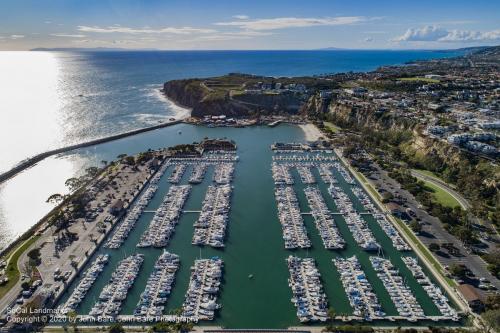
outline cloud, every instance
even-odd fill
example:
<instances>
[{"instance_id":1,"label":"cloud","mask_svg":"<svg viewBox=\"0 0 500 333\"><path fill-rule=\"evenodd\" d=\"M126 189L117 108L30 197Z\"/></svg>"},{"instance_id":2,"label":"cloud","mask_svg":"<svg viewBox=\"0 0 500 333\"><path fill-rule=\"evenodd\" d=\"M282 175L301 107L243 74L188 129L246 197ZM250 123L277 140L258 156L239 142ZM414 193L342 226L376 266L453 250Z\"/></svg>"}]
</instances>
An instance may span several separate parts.
<instances>
[{"instance_id":1,"label":"cloud","mask_svg":"<svg viewBox=\"0 0 500 333\"><path fill-rule=\"evenodd\" d=\"M91 26L78 26L77 29L82 32L99 33L114 33L137 34L182 34L205 33L212 33L216 31L212 29L204 29L189 27L182 27L178 28L172 27L166 27L162 28L154 29L148 27L142 28L136 28L124 27L117 25L105 27Z\"/></svg>"},{"instance_id":2,"label":"cloud","mask_svg":"<svg viewBox=\"0 0 500 333\"><path fill-rule=\"evenodd\" d=\"M235 15L232 17L240 20L244 20L249 19L249 16L245 15Z\"/></svg>"},{"instance_id":3,"label":"cloud","mask_svg":"<svg viewBox=\"0 0 500 333\"><path fill-rule=\"evenodd\" d=\"M426 26L422 28L409 28L403 35L391 40L397 42L418 42L422 41L441 42L461 42L484 41L491 41L500 40L500 29L486 32L462 30L450 30L437 26Z\"/></svg>"},{"instance_id":4,"label":"cloud","mask_svg":"<svg viewBox=\"0 0 500 333\"><path fill-rule=\"evenodd\" d=\"M452 42L458 42L481 41L491 41L500 40L500 29L492 31L487 32L471 31L467 31L453 30L449 31L448 35L441 39L439 41Z\"/></svg>"},{"instance_id":5,"label":"cloud","mask_svg":"<svg viewBox=\"0 0 500 333\"><path fill-rule=\"evenodd\" d=\"M13 40L17 39L21 39L25 37L24 35L18 35L14 34L10 36L10 39L14 39Z\"/></svg>"},{"instance_id":6,"label":"cloud","mask_svg":"<svg viewBox=\"0 0 500 333\"><path fill-rule=\"evenodd\" d=\"M403 35L392 40L398 42L407 41L411 42L418 41L436 41L448 35L448 31L446 29L436 26L426 26L422 28L411 28L406 31Z\"/></svg>"},{"instance_id":7,"label":"cloud","mask_svg":"<svg viewBox=\"0 0 500 333\"><path fill-rule=\"evenodd\" d=\"M373 38L372 37L368 37L363 40L366 42L372 42L373 40Z\"/></svg>"},{"instance_id":8,"label":"cloud","mask_svg":"<svg viewBox=\"0 0 500 333\"><path fill-rule=\"evenodd\" d=\"M366 20L364 17L356 16L350 16L348 17L318 18L304 18L288 17L265 19L241 20L242 21L221 22L215 23L215 25L222 26L235 26L243 29L252 30L271 30L302 27L321 26L331 26L352 24L362 22Z\"/></svg>"},{"instance_id":9,"label":"cloud","mask_svg":"<svg viewBox=\"0 0 500 333\"><path fill-rule=\"evenodd\" d=\"M86 35L80 34L74 34L58 33L54 33L49 35L57 37L63 37L78 38L82 38L86 37Z\"/></svg>"}]
</instances>

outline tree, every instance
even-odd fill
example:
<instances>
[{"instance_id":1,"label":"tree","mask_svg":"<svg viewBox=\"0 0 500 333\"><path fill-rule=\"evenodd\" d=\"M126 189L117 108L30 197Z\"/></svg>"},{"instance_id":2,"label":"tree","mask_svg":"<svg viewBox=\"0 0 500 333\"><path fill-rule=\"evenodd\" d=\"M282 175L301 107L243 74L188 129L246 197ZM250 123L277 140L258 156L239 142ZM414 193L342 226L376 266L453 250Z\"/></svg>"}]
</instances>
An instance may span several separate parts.
<instances>
[{"instance_id":1,"label":"tree","mask_svg":"<svg viewBox=\"0 0 500 333\"><path fill-rule=\"evenodd\" d=\"M430 243L429 246L429 250L433 252L436 252L440 250L440 245L436 243Z\"/></svg>"},{"instance_id":2,"label":"tree","mask_svg":"<svg viewBox=\"0 0 500 333\"><path fill-rule=\"evenodd\" d=\"M125 163L129 165L134 165L135 163L135 158L132 156L127 156L125 159Z\"/></svg>"},{"instance_id":3,"label":"tree","mask_svg":"<svg viewBox=\"0 0 500 333\"><path fill-rule=\"evenodd\" d=\"M22 283L21 286L23 290L28 290L31 286L29 282L26 281Z\"/></svg>"},{"instance_id":4,"label":"tree","mask_svg":"<svg viewBox=\"0 0 500 333\"><path fill-rule=\"evenodd\" d=\"M122 325L118 323L115 323L109 326L109 332L112 333L124 333L125 331L125 330Z\"/></svg>"},{"instance_id":5,"label":"tree","mask_svg":"<svg viewBox=\"0 0 500 333\"><path fill-rule=\"evenodd\" d=\"M57 193L55 194L50 195L46 201L46 203L56 204L56 205L60 203L63 199L63 196L60 194Z\"/></svg>"},{"instance_id":6,"label":"tree","mask_svg":"<svg viewBox=\"0 0 500 333\"><path fill-rule=\"evenodd\" d=\"M468 227L464 226L459 226L456 230L455 234L459 240L460 240L465 244L471 243L473 239L473 234L471 230Z\"/></svg>"},{"instance_id":7,"label":"tree","mask_svg":"<svg viewBox=\"0 0 500 333\"><path fill-rule=\"evenodd\" d=\"M496 332L500 331L500 310L488 310L482 314L482 326L485 333Z\"/></svg>"},{"instance_id":8,"label":"tree","mask_svg":"<svg viewBox=\"0 0 500 333\"><path fill-rule=\"evenodd\" d=\"M65 186L67 186L70 191L70 192L74 192L77 189L82 185L82 181L80 179L73 177L68 179L65 182Z\"/></svg>"},{"instance_id":9,"label":"tree","mask_svg":"<svg viewBox=\"0 0 500 333\"><path fill-rule=\"evenodd\" d=\"M92 178L96 176L99 170L97 167L90 167L86 169L85 168L86 175Z\"/></svg>"},{"instance_id":10,"label":"tree","mask_svg":"<svg viewBox=\"0 0 500 333\"><path fill-rule=\"evenodd\" d=\"M157 322L159 323L155 323L151 328L151 332L171 332L172 330L172 326L170 323L164 322Z\"/></svg>"},{"instance_id":11,"label":"tree","mask_svg":"<svg viewBox=\"0 0 500 333\"><path fill-rule=\"evenodd\" d=\"M27 253L27 256L31 259L38 259L40 256L40 250L39 248L35 248L31 250Z\"/></svg>"},{"instance_id":12,"label":"tree","mask_svg":"<svg viewBox=\"0 0 500 333\"><path fill-rule=\"evenodd\" d=\"M460 278L464 278L466 275L466 266L454 263L449 267L449 270L450 274L456 277Z\"/></svg>"},{"instance_id":13,"label":"tree","mask_svg":"<svg viewBox=\"0 0 500 333\"><path fill-rule=\"evenodd\" d=\"M500 295L496 294L491 294L493 295L489 295L485 301L485 306L486 310L499 310L500 308Z\"/></svg>"},{"instance_id":14,"label":"tree","mask_svg":"<svg viewBox=\"0 0 500 333\"><path fill-rule=\"evenodd\" d=\"M419 233L422 231L422 225L417 221L413 221L410 223L410 227L413 231L414 232L418 234Z\"/></svg>"}]
</instances>

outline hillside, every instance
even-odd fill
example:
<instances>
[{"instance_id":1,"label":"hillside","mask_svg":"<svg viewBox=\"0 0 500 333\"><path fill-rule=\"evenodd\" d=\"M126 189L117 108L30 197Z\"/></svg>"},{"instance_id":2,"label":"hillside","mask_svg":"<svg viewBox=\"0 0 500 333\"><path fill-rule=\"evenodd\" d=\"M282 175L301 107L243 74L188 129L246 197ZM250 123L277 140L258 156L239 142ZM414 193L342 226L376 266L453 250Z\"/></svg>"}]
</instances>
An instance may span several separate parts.
<instances>
[{"instance_id":1,"label":"hillside","mask_svg":"<svg viewBox=\"0 0 500 333\"><path fill-rule=\"evenodd\" d=\"M170 99L183 106L191 108L193 117L202 117L208 115L224 115L232 117L253 117L258 115L275 114L296 114L311 94L324 89L331 89L338 86L334 81L311 77L283 78L276 78L233 73L224 76L202 79L195 79L175 80L166 82L163 87L163 93Z\"/></svg>"}]
</instances>

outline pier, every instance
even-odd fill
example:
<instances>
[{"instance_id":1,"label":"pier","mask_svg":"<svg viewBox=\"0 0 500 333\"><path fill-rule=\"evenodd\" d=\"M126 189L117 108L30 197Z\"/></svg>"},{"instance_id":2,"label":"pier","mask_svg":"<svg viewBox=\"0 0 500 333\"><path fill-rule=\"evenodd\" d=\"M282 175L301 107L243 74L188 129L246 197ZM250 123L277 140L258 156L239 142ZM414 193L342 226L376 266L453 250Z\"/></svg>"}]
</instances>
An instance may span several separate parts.
<instances>
[{"instance_id":1,"label":"pier","mask_svg":"<svg viewBox=\"0 0 500 333\"><path fill-rule=\"evenodd\" d=\"M223 260L219 258L213 258L211 259L202 259L196 260L191 270L192 271L188 288L184 302L182 306L182 316L190 318L197 322L199 320L213 320L215 315L215 311L221 307L216 303L222 277Z\"/></svg>"},{"instance_id":2,"label":"pier","mask_svg":"<svg viewBox=\"0 0 500 333\"><path fill-rule=\"evenodd\" d=\"M313 211L311 213L315 221L316 227L322 239L324 245L326 249L343 249L345 246L345 242L340 234L332 217L332 213L328 209L326 204L320 191L317 187L306 187L304 191L310 207Z\"/></svg>"},{"instance_id":3,"label":"pier","mask_svg":"<svg viewBox=\"0 0 500 333\"><path fill-rule=\"evenodd\" d=\"M179 186L173 185L170 188L162 203L156 212L148 228L141 237L140 242L136 245L139 247L163 247L167 245L175 229L183 207L188 197L191 190L191 185L183 185Z\"/></svg>"}]
</instances>

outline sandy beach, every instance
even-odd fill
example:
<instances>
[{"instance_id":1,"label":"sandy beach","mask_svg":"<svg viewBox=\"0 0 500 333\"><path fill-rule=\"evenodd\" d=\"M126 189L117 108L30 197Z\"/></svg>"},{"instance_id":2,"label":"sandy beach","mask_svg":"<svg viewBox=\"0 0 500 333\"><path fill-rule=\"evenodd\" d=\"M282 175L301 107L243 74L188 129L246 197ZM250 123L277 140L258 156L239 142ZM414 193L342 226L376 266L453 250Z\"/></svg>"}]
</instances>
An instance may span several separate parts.
<instances>
[{"instance_id":1,"label":"sandy beach","mask_svg":"<svg viewBox=\"0 0 500 333\"><path fill-rule=\"evenodd\" d=\"M305 139L308 141L317 141L322 135L321 131L313 124L311 123L307 123L309 124L302 124L298 126L303 130L305 135Z\"/></svg>"}]
</instances>

